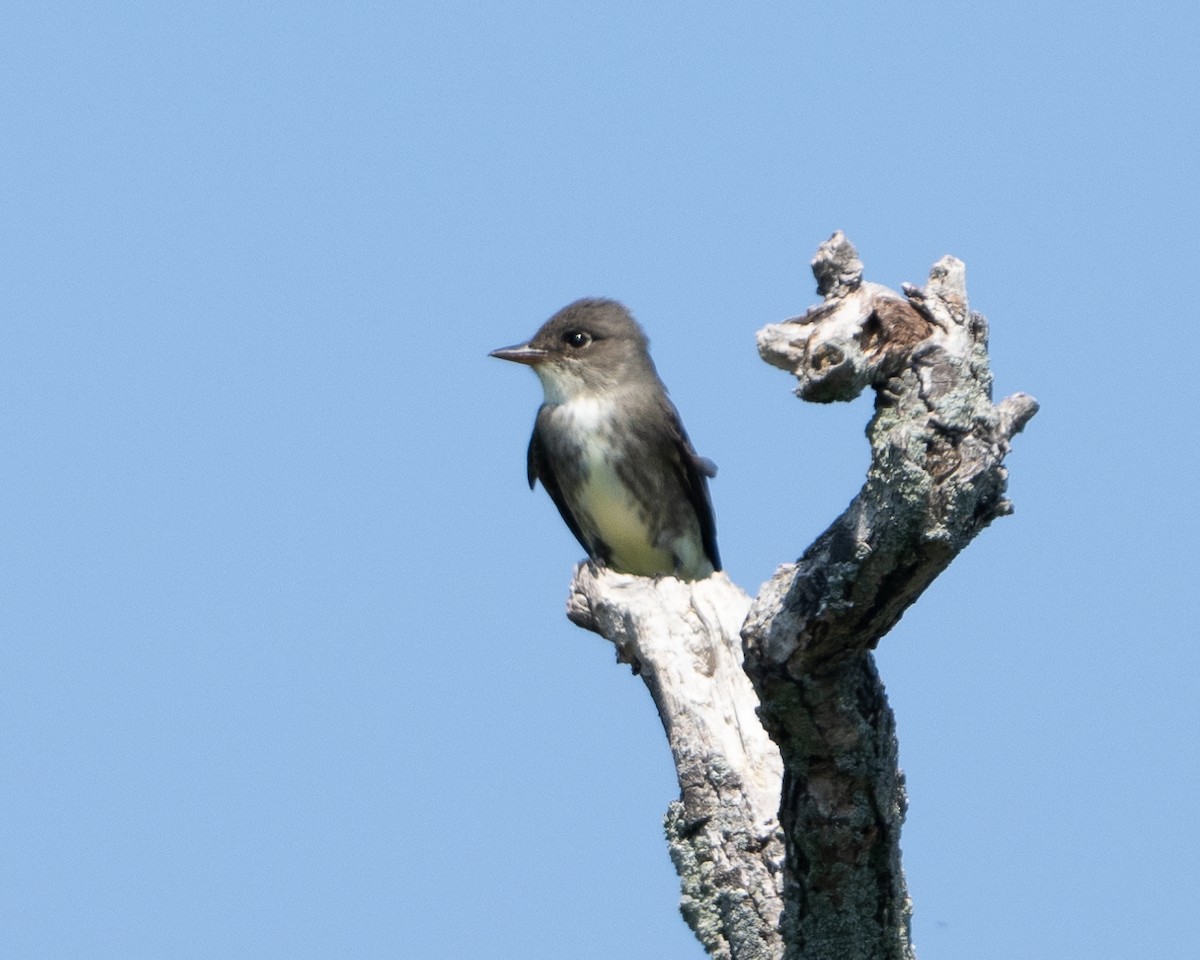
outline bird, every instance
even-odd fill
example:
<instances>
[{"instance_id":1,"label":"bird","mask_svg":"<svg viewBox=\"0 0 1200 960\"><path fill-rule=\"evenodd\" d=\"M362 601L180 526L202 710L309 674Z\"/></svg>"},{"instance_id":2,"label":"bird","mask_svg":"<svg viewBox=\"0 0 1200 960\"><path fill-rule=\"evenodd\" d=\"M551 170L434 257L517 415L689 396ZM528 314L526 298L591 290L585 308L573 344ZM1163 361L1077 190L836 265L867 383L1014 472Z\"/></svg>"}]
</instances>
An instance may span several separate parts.
<instances>
[{"instance_id":1,"label":"bird","mask_svg":"<svg viewBox=\"0 0 1200 960\"><path fill-rule=\"evenodd\" d=\"M621 302L604 298L582 298L553 314L527 343L492 350L490 356L530 366L540 379L544 394L527 451L527 477L531 490L540 480L566 524L594 562L616 572L648 577L672 576L689 582L706 578L721 569L713 510L707 480L716 476L716 466L695 451L650 357L648 336Z\"/></svg>"}]
</instances>

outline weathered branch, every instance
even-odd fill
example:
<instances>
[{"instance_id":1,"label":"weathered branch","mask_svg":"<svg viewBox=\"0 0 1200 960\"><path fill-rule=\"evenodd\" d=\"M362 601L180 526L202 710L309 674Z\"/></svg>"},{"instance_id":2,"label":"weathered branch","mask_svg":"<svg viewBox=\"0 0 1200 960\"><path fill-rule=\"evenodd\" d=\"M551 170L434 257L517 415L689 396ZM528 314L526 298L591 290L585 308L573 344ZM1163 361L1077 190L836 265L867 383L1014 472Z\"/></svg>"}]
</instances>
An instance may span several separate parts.
<instances>
[{"instance_id":1,"label":"weathered branch","mask_svg":"<svg viewBox=\"0 0 1200 960\"><path fill-rule=\"evenodd\" d=\"M866 483L849 507L794 564L781 568L756 598L743 629L747 669L761 698L761 717L785 758L785 784L780 816L787 844L783 930L787 958L912 958L909 930L910 907L900 864L899 836L906 804L892 717L870 650L965 545L995 518L1011 512L1002 463L1012 437L1038 409L1034 399L1018 394L993 407L984 318L968 309L963 263L946 256L934 266L925 289L905 286L906 297L862 280L862 266L852 245L839 233L821 247L813 266L825 302L802 316L759 332L762 358L797 375L801 398L820 401L849 400L869 386L876 390L876 413L867 430L873 456Z\"/></svg>"},{"instance_id":2,"label":"weathered branch","mask_svg":"<svg viewBox=\"0 0 1200 960\"><path fill-rule=\"evenodd\" d=\"M876 413L867 430L873 454L866 484L848 508L805 553L797 565L782 567L757 597L744 631L755 681L777 669L799 678L872 648L951 559L992 520L1012 511L1005 494L1007 473L1002 464L1011 440L1038 410L1035 399L1018 393L992 406L986 319L968 309L963 263L947 256L933 266L927 288L905 285L906 297L861 279L862 266L853 247L839 232L822 246L812 266L826 301L795 320L769 326L759 332L759 350L765 361L792 371L800 382L797 395L813 401L852 400L868 385L876 390Z\"/></svg>"},{"instance_id":3,"label":"weathered branch","mask_svg":"<svg viewBox=\"0 0 1200 960\"><path fill-rule=\"evenodd\" d=\"M721 572L703 581L686 582L671 578L650 579L611 572L588 563L577 568L567 613L575 623L603 635L617 646L618 660L631 664L650 690L667 734L681 786L681 800L671 803L665 822L671 856L682 881L681 912L711 956L731 960L776 960L783 950L779 932L783 847L776 816L782 773L778 750L768 737L756 715L757 699L743 668L739 630L751 600Z\"/></svg>"},{"instance_id":4,"label":"weathered branch","mask_svg":"<svg viewBox=\"0 0 1200 960\"><path fill-rule=\"evenodd\" d=\"M1003 461L1012 438L1038 410L1035 400L1019 393L993 406L984 317L969 310L962 263L948 256L935 265L926 288L905 286L903 295L864 280L857 252L839 232L821 247L812 265L825 301L802 316L759 332L762 358L797 375L801 398L822 402L851 399L868 387L876 390L876 412L868 428L873 457L865 485L843 515L793 564L782 566L753 603L722 574L695 583L627 576L585 565L578 567L567 612L573 621L606 637L644 679L658 707L676 763L683 796L667 813L667 836L683 887L682 912L711 956L733 960L907 960L913 956L909 934L910 907L900 863L899 835L906 804L893 720L870 650L965 545L995 518L1010 512Z\"/></svg>"}]
</instances>

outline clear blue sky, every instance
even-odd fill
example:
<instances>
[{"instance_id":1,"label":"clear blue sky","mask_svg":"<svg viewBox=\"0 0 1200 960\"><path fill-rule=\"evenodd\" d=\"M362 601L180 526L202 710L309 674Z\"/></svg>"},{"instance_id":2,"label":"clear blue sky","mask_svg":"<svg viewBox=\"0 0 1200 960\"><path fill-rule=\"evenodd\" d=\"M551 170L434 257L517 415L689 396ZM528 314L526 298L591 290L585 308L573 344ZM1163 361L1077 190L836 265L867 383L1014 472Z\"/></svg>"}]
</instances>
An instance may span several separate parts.
<instances>
[{"instance_id":1,"label":"clear blue sky","mask_svg":"<svg viewBox=\"0 0 1200 960\"><path fill-rule=\"evenodd\" d=\"M789 378L756 359L754 330L814 302L808 258L833 229L845 229L877 282L919 281L945 252L966 260L973 305L990 317L997 392L1030 391L1044 406L1009 458L1015 514L984 533L885 640L879 660L897 715L912 804L904 845L921 959L1182 957L1194 953L1200 796L1195 373L1199 9L1196 4L740 3L72 4L10 0L0 14L0 437L4 543L0 556L0 956L15 958L699 958L702 952L675 913L678 892L659 821L677 786L647 693L599 639L573 628L561 613L577 548L544 493L525 489L524 448L541 391L527 371L486 358L580 295L617 296L638 314L698 449L722 468L713 488L722 552L732 577L750 590L805 547L849 501L864 474L869 401L823 408L794 401Z\"/></svg>"}]
</instances>

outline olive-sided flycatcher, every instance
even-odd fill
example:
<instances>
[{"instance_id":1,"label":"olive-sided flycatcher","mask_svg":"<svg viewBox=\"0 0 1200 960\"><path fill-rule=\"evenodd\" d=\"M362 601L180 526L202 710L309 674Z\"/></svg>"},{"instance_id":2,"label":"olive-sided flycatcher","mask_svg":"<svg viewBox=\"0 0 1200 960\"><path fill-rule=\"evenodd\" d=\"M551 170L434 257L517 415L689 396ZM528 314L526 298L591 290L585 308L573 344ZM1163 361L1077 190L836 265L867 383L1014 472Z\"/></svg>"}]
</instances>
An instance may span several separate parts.
<instances>
[{"instance_id":1,"label":"olive-sided flycatcher","mask_svg":"<svg viewBox=\"0 0 1200 960\"><path fill-rule=\"evenodd\" d=\"M540 479L572 532L593 560L619 572L644 576L672 575L687 580L702 579L721 568L706 477L716 476L715 465L696 454L650 358L646 335L623 304L607 299L583 299L568 305L548 320L528 343L492 351L492 356L529 365L539 377L546 395L537 415L526 461L530 488Z\"/></svg>"}]
</instances>

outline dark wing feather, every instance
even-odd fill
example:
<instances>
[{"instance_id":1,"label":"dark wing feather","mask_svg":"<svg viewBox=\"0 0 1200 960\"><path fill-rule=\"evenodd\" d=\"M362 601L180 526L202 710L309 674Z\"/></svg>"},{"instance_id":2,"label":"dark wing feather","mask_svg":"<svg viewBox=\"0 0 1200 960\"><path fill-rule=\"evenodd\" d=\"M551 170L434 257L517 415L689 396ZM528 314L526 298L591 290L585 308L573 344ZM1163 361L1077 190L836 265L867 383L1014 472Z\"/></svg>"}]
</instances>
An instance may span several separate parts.
<instances>
[{"instance_id":1,"label":"dark wing feather","mask_svg":"<svg viewBox=\"0 0 1200 960\"><path fill-rule=\"evenodd\" d=\"M712 461L698 455L695 451L674 406L664 394L662 400L667 421L672 432L670 440L677 452L677 458L682 474L682 485L698 519L702 540L707 556L716 572L722 569L717 546L715 520L706 477L715 477L718 468Z\"/></svg>"},{"instance_id":2,"label":"dark wing feather","mask_svg":"<svg viewBox=\"0 0 1200 960\"><path fill-rule=\"evenodd\" d=\"M593 551L585 539L581 529L570 509L551 466L550 460L546 453L545 446L540 434L539 423L535 423L527 453L527 477L531 490L540 481L552 499L565 523L589 556L593 556Z\"/></svg>"}]
</instances>

